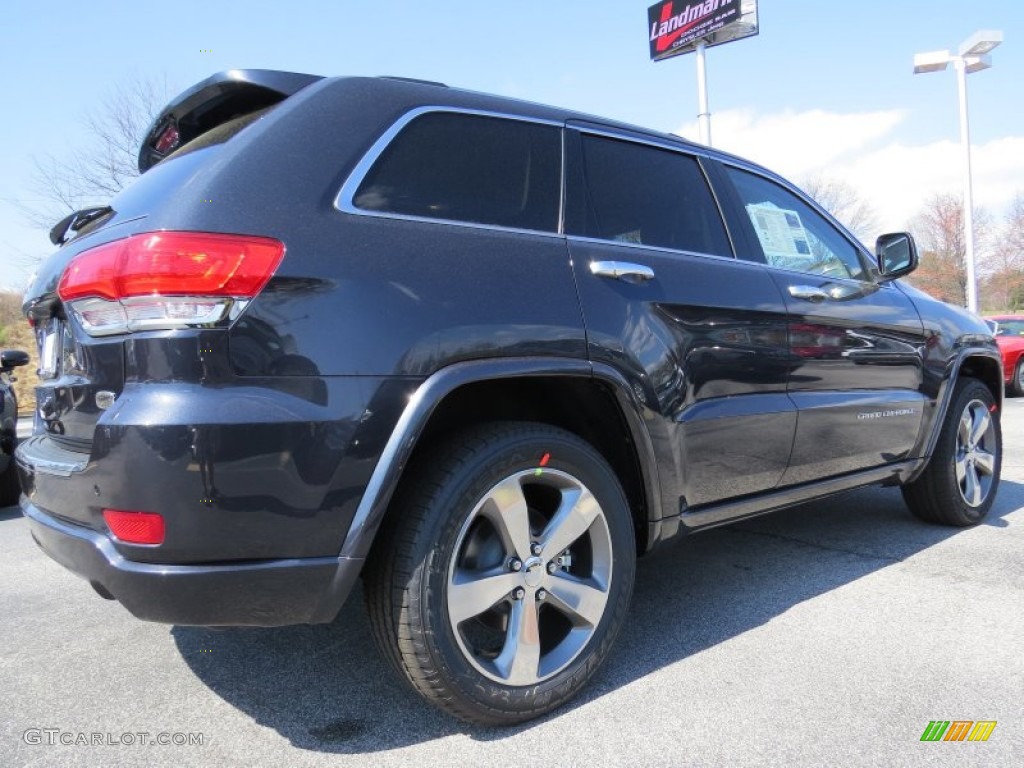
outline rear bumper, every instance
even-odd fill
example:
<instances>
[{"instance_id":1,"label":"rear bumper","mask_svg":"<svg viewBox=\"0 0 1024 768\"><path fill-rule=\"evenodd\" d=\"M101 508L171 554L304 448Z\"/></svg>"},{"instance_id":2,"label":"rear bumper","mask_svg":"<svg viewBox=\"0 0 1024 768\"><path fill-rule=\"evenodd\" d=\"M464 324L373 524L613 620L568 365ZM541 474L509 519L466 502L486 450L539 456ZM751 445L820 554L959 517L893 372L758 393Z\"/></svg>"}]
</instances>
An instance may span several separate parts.
<instances>
[{"instance_id":1,"label":"rear bumper","mask_svg":"<svg viewBox=\"0 0 1024 768\"><path fill-rule=\"evenodd\" d=\"M114 547L108 536L81 526L69 524L46 513L22 497L22 507L34 539L50 557L114 598L136 617L150 621L187 625L276 626L303 623L323 623L332 621L357 580L363 560L331 557L285 559L243 563L174 565L135 562L125 559Z\"/></svg>"}]
</instances>

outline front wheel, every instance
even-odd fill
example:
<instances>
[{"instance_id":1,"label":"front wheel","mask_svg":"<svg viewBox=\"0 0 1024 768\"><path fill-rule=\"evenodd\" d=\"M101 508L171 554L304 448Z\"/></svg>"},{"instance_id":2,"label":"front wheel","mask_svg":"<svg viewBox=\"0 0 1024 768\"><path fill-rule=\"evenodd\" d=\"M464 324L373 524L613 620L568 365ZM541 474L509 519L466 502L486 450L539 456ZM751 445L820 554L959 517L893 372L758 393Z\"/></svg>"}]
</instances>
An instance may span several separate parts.
<instances>
[{"instance_id":1,"label":"front wheel","mask_svg":"<svg viewBox=\"0 0 1024 768\"><path fill-rule=\"evenodd\" d=\"M421 463L392 510L366 576L366 591L373 631L380 648L420 694L439 707L464 720L485 725L513 724L542 715L568 700L587 682L607 655L624 619L634 580L635 543L627 501L612 469L590 445L568 432L542 424L503 423L464 432Z\"/></svg>"},{"instance_id":2,"label":"front wheel","mask_svg":"<svg viewBox=\"0 0 1024 768\"><path fill-rule=\"evenodd\" d=\"M1000 421L997 406L990 390L978 380L965 378L957 382L950 407L928 466L921 476L903 488L903 495L911 510L918 517L929 522L963 527L977 524L984 518L993 503L999 485L1002 446Z\"/></svg>"}]
</instances>

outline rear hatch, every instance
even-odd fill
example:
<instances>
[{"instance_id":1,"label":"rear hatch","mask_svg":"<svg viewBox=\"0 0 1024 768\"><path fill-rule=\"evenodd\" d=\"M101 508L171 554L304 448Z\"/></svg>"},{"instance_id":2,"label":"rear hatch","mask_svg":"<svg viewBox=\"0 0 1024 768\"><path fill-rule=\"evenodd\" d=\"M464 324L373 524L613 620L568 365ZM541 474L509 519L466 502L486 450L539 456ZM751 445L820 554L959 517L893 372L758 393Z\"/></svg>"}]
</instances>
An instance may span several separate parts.
<instances>
[{"instance_id":1,"label":"rear hatch","mask_svg":"<svg viewBox=\"0 0 1024 768\"><path fill-rule=\"evenodd\" d=\"M131 379L133 344L141 338L164 337L173 346L175 336L188 336L195 328L212 328L236 316L246 292L263 286L249 274L228 274L241 253L250 268L272 271L276 264L273 244L261 238L202 235L197 238L171 232L154 233L147 221L160 211L161 230L173 229L174 200L212 168L223 146L278 103L321 78L309 75L261 70L234 70L211 77L175 98L155 119L138 154L141 176L106 205L101 202L58 223L50 236L61 248L41 264L25 295L25 310L36 331L40 362L35 433L44 436L61 450L90 454L97 421ZM203 268L190 268L198 255L207 260ZM212 289L209 272L223 278Z\"/></svg>"}]
</instances>

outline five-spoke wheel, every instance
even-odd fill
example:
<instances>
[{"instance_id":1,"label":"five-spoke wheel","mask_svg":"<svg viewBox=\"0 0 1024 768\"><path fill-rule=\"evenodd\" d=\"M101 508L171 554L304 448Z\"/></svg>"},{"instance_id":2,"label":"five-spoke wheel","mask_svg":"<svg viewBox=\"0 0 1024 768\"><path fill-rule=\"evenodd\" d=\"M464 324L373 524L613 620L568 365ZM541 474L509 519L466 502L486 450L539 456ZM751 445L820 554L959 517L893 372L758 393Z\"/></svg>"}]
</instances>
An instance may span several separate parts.
<instances>
[{"instance_id":1,"label":"five-spoke wheel","mask_svg":"<svg viewBox=\"0 0 1024 768\"><path fill-rule=\"evenodd\" d=\"M564 670L589 643L605 612L613 569L612 544L605 512L595 497L578 478L559 470L540 468L513 473L490 489L471 512L460 531L448 574L447 611L451 627L461 650L480 673L497 682L515 686L533 685Z\"/></svg>"},{"instance_id":2,"label":"five-spoke wheel","mask_svg":"<svg viewBox=\"0 0 1024 768\"><path fill-rule=\"evenodd\" d=\"M535 717L557 707L583 686L604 660L623 621L632 589L636 551L631 514L618 479L601 454L574 434L544 424L500 423L481 426L453 437L413 467L413 479L403 485L367 569L366 586L372 629L383 652L423 696L456 716L481 724L510 724Z\"/></svg>"},{"instance_id":3,"label":"five-spoke wheel","mask_svg":"<svg viewBox=\"0 0 1024 768\"><path fill-rule=\"evenodd\" d=\"M961 496L969 506L978 507L986 500L992 488L996 467L996 458L998 451L995 421L990 414L989 405L976 399L969 402L961 415L956 440L956 458L955 462L956 474Z\"/></svg>"},{"instance_id":4,"label":"five-spoke wheel","mask_svg":"<svg viewBox=\"0 0 1024 768\"><path fill-rule=\"evenodd\" d=\"M981 382L972 378L962 378L956 384L946 417L927 468L917 479L902 488L904 497L913 513L926 521L958 526L974 525L982 520L991 506L998 486L1001 462L1001 436L998 406L990 390Z\"/></svg>"}]
</instances>

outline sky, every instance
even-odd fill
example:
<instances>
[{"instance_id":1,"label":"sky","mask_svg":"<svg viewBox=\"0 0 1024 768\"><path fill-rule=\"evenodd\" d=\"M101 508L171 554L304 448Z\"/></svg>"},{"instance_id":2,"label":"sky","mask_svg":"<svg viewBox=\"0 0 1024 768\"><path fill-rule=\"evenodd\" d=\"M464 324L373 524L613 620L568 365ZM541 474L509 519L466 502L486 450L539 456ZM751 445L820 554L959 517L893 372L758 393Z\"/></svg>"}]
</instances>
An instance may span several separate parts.
<instances>
[{"instance_id":1,"label":"sky","mask_svg":"<svg viewBox=\"0 0 1024 768\"><path fill-rule=\"evenodd\" d=\"M118 87L138 77L166 80L179 92L217 71L235 68L268 68L328 75L401 75L566 107L697 139L697 83L693 54L655 63L649 60L646 0L551 0L414 2L213 0L149 4L92 0L88 3L6 0L0 28L0 288L22 289L35 260L52 251L44 230L30 225L17 203L29 203L34 161L47 155L66 156L85 146L84 117ZM881 232L905 229L931 193L960 193L963 185L956 78L953 71L912 75L913 53L956 47L978 29L1001 29L1005 42L992 53L994 67L968 76L975 203L999 218L1015 193L1024 193L1024 0L859 0L758 0L760 35L708 50L707 69L713 144L765 165L797 182L814 175L845 181L876 208Z\"/></svg>"}]
</instances>

